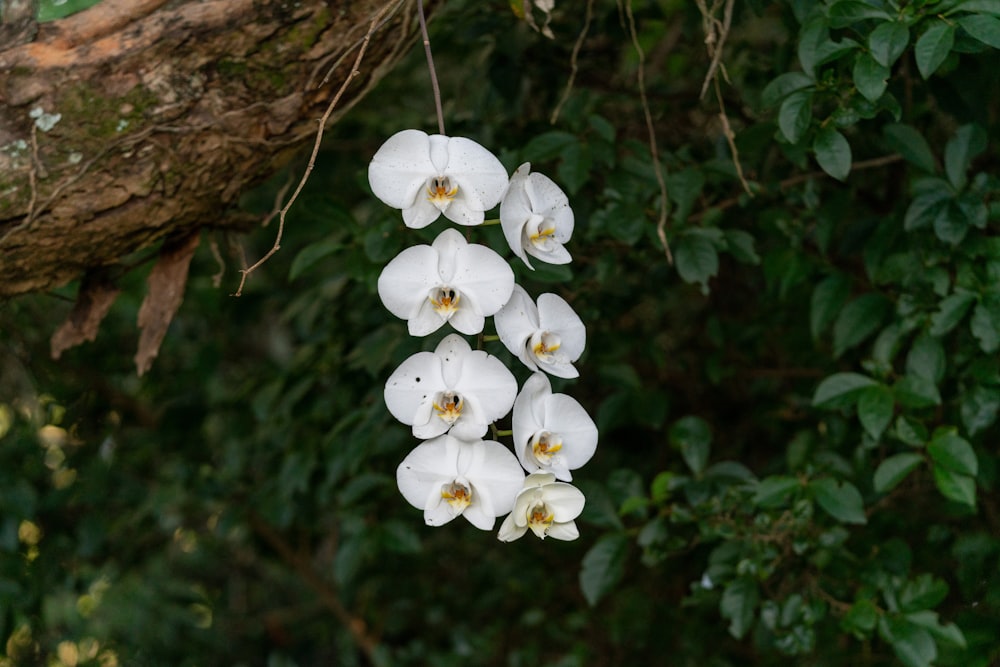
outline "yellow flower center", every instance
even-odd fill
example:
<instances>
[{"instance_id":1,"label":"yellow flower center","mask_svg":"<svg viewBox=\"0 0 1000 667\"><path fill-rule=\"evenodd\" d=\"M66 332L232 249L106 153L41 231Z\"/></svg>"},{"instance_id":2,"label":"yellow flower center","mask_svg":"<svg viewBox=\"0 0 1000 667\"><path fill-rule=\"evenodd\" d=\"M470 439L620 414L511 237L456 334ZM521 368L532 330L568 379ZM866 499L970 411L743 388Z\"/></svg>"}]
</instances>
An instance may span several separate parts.
<instances>
[{"instance_id":1,"label":"yellow flower center","mask_svg":"<svg viewBox=\"0 0 1000 667\"><path fill-rule=\"evenodd\" d=\"M432 304L435 311L445 319L450 318L458 309L461 296L459 292L452 288L446 286L433 289L428 297Z\"/></svg>"},{"instance_id":2,"label":"yellow flower center","mask_svg":"<svg viewBox=\"0 0 1000 667\"><path fill-rule=\"evenodd\" d=\"M539 247L545 246L553 237L555 233L555 229L554 225L543 229L540 228L536 233L529 235L529 239L534 246Z\"/></svg>"},{"instance_id":3,"label":"yellow flower center","mask_svg":"<svg viewBox=\"0 0 1000 667\"><path fill-rule=\"evenodd\" d=\"M535 435L532 441L532 452L537 461L543 465L548 464L556 453L562 448L562 440L558 435L547 431L542 431Z\"/></svg>"},{"instance_id":4,"label":"yellow flower center","mask_svg":"<svg viewBox=\"0 0 1000 667\"><path fill-rule=\"evenodd\" d=\"M553 353L557 351L561 344L561 340L558 335L547 331L533 336L532 347L532 351L536 357L544 361L549 361Z\"/></svg>"},{"instance_id":5,"label":"yellow flower center","mask_svg":"<svg viewBox=\"0 0 1000 667\"><path fill-rule=\"evenodd\" d=\"M552 524L554 520L554 515L547 507L544 502L539 501L529 510L528 517L528 526L537 537L544 538L549 528Z\"/></svg>"},{"instance_id":6,"label":"yellow flower center","mask_svg":"<svg viewBox=\"0 0 1000 667\"><path fill-rule=\"evenodd\" d=\"M438 400L434 401L433 406L440 418L448 424L451 425L457 421L461 415L463 404L463 400L459 394L452 392L445 392L440 395Z\"/></svg>"},{"instance_id":7,"label":"yellow flower center","mask_svg":"<svg viewBox=\"0 0 1000 667\"><path fill-rule=\"evenodd\" d=\"M471 488L457 481L442 486L441 497L458 513L462 511L472 503L472 492Z\"/></svg>"},{"instance_id":8,"label":"yellow flower center","mask_svg":"<svg viewBox=\"0 0 1000 667\"><path fill-rule=\"evenodd\" d=\"M447 205L456 195L458 191L458 185L452 185L449 176L439 176L431 178L427 187L428 200L443 210Z\"/></svg>"}]
</instances>

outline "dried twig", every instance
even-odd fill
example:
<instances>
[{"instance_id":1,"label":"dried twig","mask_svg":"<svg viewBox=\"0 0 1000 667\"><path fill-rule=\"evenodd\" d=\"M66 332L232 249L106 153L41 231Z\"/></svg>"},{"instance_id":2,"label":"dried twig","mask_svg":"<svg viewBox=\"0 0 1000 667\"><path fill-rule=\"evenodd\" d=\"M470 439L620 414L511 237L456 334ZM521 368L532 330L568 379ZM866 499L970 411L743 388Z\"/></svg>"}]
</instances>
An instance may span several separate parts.
<instances>
[{"instance_id":1,"label":"dried twig","mask_svg":"<svg viewBox=\"0 0 1000 667\"><path fill-rule=\"evenodd\" d=\"M649 145L655 174L660 190L660 208L657 226L657 235L663 245L668 263L673 265L673 258L666 235L666 225L668 217L669 201L666 185L660 162L654 126L646 92L644 73L645 67L645 54L639 42L632 7L631 0L625 0L625 8L631 40L638 57L638 87L646 125L649 137Z\"/></svg>"},{"instance_id":2,"label":"dried twig","mask_svg":"<svg viewBox=\"0 0 1000 667\"><path fill-rule=\"evenodd\" d=\"M555 125L562 108L568 99L573 87L578 70L578 56L584 41L589 31L593 16L593 8L594 0L588 0L586 7L584 25L575 43L572 51L570 64L571 68L571 73L559 101L553 111L550 118L550 123Z\"/></svg>"},{"instance_id":3,"label":"dried twig","mask_svg":"<svg viewBox=\"0 0 1000 667\"><path fill-rule=\"evenodd\" d=\"M442 105L440 90L434 64L424 11L423 0L417 0L418 15L426 58L428 66L434 99L438 123L439 131L441 135L445 135L445 128Z\"/></svg>"},{"instance_id":4,"label":"dried twig","mask_svg":"<svg viewBox=\"0 0 1000 667\"><path fill-rule=\"evenodd\" d=\"M320 120L313 148L306 168L296 188L288 201L279 212L279 224L274 243L271 249L251 266L240 270L241 278L239 286L233 296L241 297L244 286L249 275L273 256L280 248L287 213L303 189L313 171L327 121L348 87L355 77L360 74L360 66L372 36L377 29L383 16L392 5L388 3L382 6L372 19L365 37L360 45L359 50L352 67L340 88L334 96Z\"/></svg>"},{"instance_id":5,"label":"dried twig","mask_svg":"<svg viewBox=\"0 0 1000 667\"><path fill-rule=\"evenodd\" d=\"M717 73L720 67L724 44L729 34L731 25L734 4L734 0L727 0L723 12L723 18L721 22L714 16L719 4L718 0L714 3L711 11L706 5L704 0L697 0L698 7L702 14L706 35L705 42L711 58L709 69L704 80L699 98L704 98L711 81L717 77Z\"/></svg>"},{"instance_id":6,"label":"dried twig","mask_svg":"<svg viewBox=\"0 0 1000 667\"><path fill-rule=\"evenodd\" d=\"M317 595L322 602L347 628L358 645L365 654L371 664L378 664L376 660L377 640L369 634L364 620L354 615L344 607L335 588L318 573L309 558L295 551L276 530L258 516L251 514L249 518L251 527L255 533L267 542L278 554L284 562L293 567Z\"/></svg>"}]
</instances>

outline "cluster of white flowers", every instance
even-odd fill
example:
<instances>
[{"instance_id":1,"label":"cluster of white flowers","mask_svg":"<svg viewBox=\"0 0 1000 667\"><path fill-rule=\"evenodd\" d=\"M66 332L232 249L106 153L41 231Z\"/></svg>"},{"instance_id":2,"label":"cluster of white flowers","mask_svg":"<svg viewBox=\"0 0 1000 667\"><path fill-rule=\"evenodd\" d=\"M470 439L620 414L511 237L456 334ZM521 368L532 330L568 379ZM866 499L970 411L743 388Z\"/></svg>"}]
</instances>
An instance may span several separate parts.
<instances>
[{"instance_id":1,"label":"cluster of white flowers","mask_svg":"<svg viewBox=\"0 0 1000 667\"><path fill-rule=\"evenodd\" d=\"M553 392L546 373L563 378L579 377L573 364L583 352L587 334L580 318L563 298L547 292L534 300L516 281L509 263L489 247L468 242L456 229L446 229L429 245L409 246L387 264L378 280L378 295L391 314L406 320L411 336L427 336L447 324L462 335L479 335L491 316L499 339L532 373L519 392L516 377L498 358L473 348L458 333L445 336L432 352L420 352L405 360L387 379L384 395L388 411L423 441L407 455L397 469L397 482L404 499L423 512L427 525L439 526L461 515L479 529L492 530L497 518L506 514L497 538L511 542L530 530L537 536L571 541L579 535L575 523L584 506L584 495L570 484L572 473L594 455L598 437L596 424L574 398ZM564 245L573 233L574 217L566 196L553 181L522 164L509 179L500 161L482 146L466 138L432 135L411 128L391 136L373 156L368 173L372 192L387 205L401 210L405 225L423 229L441 216L466 227L483 224L486 212L497 206L504 235L514 254L532 269L528 256L548 263L565 264L572 260ZM513 452L496 440L484 440L491 426L512 411Z\"/></svg>"}]
</instances>

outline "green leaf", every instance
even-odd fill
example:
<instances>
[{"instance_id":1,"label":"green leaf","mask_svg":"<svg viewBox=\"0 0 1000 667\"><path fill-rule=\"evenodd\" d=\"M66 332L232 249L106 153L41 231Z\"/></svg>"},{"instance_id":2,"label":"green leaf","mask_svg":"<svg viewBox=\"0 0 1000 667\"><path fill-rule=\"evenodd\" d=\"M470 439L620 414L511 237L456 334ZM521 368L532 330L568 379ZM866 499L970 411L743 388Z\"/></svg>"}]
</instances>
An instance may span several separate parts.
<instances>
[{"instance_id":1,"label":"green leaf","mask_svg":"<svg viewBox=\"0 0 1000 667\"><path fill-rule=\"evenodd\" d=\"M778 123L780 131L789 143L796 144L810 126L812 118L812 91L796 91L784 99L779 110Z\"/></svg>"},{"instance_id":2,"label":"green leaf","mask_svg":"<svg viewBox=\"0 0 1000 667\"><path fill-rule=\"evenodd\" d=\"M815 81L803 72L787 72L778 76L765 87L761 94L761 102L764 108L772 108L792 93L815 85Z\"/></svg>"},{"instance_id":3,"label":"green leaf","mask_svg":"<svg viewBox=\"0 0 1000 667\"><path fill-rule=\"evenodd\" d=\"M685 234L680 236L674 250L674 256L677 270L682 279L689 284L697 283L702 285L703 291L707 292L709 279L717 275L719 264L717 251L713 243L703 236L690 234Z\"/></svg>"},{"instance_id":4,"label":"green leaf","mask_svg":"<svg viewBox=\"0 0 1000 667\"><path fill-rule=\"evenodd\" d=\"M986 303L981 301L977 303L970 323L971 332L979 343L981 349L988 354L994 354L1000 347L1000 328L997 319Z\"/></svg>"},{"instance_id":5,"label":"green leaf","mask_svg":"<svg viewBox=\"0 0 1000 667\"><path fill-rule=\"evenodd\" d=\"M727 229L725 232L725 239L728 252L738 261L744 264L753 265L759 265L761 260L754 247L755 240L751 234L742 230L734 229Z\"/></svg>"},{"instance_id":6,"label":"green leaf","mask_svg":"<svg viewBox=\"0 0 1000 667\"><path fill-rule=\"evenodd\" d=\"M963 0L951 13L960 11L984 13L1000 16L1000 0Z\"/></svg>"},{"instance_id":7,"label":"green leaf","mask_svg":"<svg viewBox=\"0 0 1000 667\"><path fill-rule=\"evenodd\" d=\"M868 42L872 57L880 64L889 69L905 50L908 45L910 36L908 27L904 23L893 21L889 21L880 24L870 34Z\"/></svg>"},{"instance_id":8,"label":"green leaf","mask_svg":"<svg viewBox=\"0 0 1000 667\"><path fill-rule=\"evenodd\" d=\"M935 210L936 214L933 221L934 233L940 240L953 246L958 245L964 239L967 234L969 226L968 220L960 209L954 205L954 201L950 201Z\"/></svg>"},{"instance_id":9,"label":"green leaf","mask_svg":"<svg viewBox=\"0 0 1000 667\"><path fill-rule=\"evenodd\" d=\"M902 453L890 457L881 462L874 473L873 483L875 491L879 493L887 493L893 489L923 461L923 457L914 453Z\"/></svg>"},{"instance_id":10,"label":"green leaf","mask_svg":"<svg viewBox=\"0 0 1000 667\"><path fill-rule=\"evenodd\" d=\"M625 564L630 539L624 533L609 533L600 538L583 557L580 575L580 585L587 602L592 606L617 586L624 574Z\"/></svg>"},{"instance_id":11,"label":"green leaf","mask_svg":"<svg viewBox=\"0 0 1000 667\"><path fill-rule=\"evenodd\" d=\"M840 624L841 628L860 639L868 638L876 626L879 617L877 606L870 599L860 599L855 602L842 618Z\"/></svg>"},{"instance_id":12,"label":"green leaf","mask_svg":"<svg viewBox=\"0 0 1000 667\"><path fill-rule=\"evenodd\" d=\"M941 642L942 641L961 649L967 648L967 643L963 633L953 622L942 626L937 612L927 609L917 611L905 614L905 618L915 625L925 628Z\"/></svg>"},{"instance_id":13,"label":"green leaf","mask_svg":"<svg viewBox=\"0 0 1000 667\"><path fill-rule=\"evenodd\" d=\"M811 481L809 487L821 508L834 518L843 523L860 524L866 524L867 520L864 513L862 496L856 487L847 481L839 482L831 478L824 478Z\"/></svg>"},{"instance_id":14,"label":"green leaf","mask_svg":"<svg viewBox=\"0 0 1000 667\"><path fill-rule=\"evenodd\" d=\"M824 331L834 320L836 316L841 310L849 297L851 288L850 280L842 274L834 274L818 283L813 290L810 303L810 329L813 339L817 340Z\"/></svg>"},{"instance_id":15,"label":"green leaf","mask_svg":"<svg viewBox=\"0 0 1000 667\"><path fill-rule=\"evenodd\" d=\"M921 422L901 416L896 420L894 431L894 436L904 443L913 447L923 447L929 437L926 429Z\"/></svg>"},{"instance_id":16,"label":"green leaf","mask_svg":"<svg viewBox=\"0 0 1000 667\"><path fill-rule=\"evenodd\" d=\"M699 475L704 471L709 457L711 438L711 431L707 422L697 416L687 416L678 420L671 428L669 434L669 439L672 445L680 449L685 462L695 475Z\"/></svg>"},{"instance_id":17,"label":"green leaf","mask_svg":"<svg viewBox=\"0 0 1000 667\"><path fill-rule=\"evenodd\" d=\"M328 238L308 245L297 254L292 262L289 274L289 280L294 280L307 270L312 267L321 259L340 250L344 247L342 242L333 238Z\"/></svg>"},{"instance_id":18,"label":"green leaf","mask_svg":"<svg viewBox=\"0 0 1000 667\"><path fill-rule=\"evenodd\" d=\"M561 159L557 169L557 174L565 186L569 194L576 194L583 186L589 177L592 164L590 149L578 141L564 147L560 154Z\"/></svg>"},{"instance_id":19,"label":"green leaf","mask_svg":"<svg viewBox=\"0 0 1000 667\"><path fill-rule=\"evenodd\" d=\"M961 411L962 421L966 431L970 436L974 436L994 424L1000 412L1000 389L992 387L976 386L962 395Z\"/></svg>"},{"instance_id":20,"label":"green leaf","mask_svg":"<svg viewBox=\"0 0 1000 667\"><path fill-rule=\"evenodd\" d=\"M891 644L896 655L905 667L930 667L937 656L937 646L928 630L913 624L897 616L883 616L879 622L879 633L885 641Z\"/></svg>"},{"instance_id":21,"label":"green leaf","mask_svg":"<svg viewBox=\"0 0 1000 667\"><path fill-rule=\"evenodd\" d=\"M902 610L908 612L917 612L935 607L943 601L947 596L949 588L946 582L927 573L924 573L905 583L898 593L898 600Z\"/></svg>"},{"instance_id":22,"label":"green leaf","mask_svg":"<svg viewBox=\"0 0 1000 667\"><path fill-rule=\"evenodd\" d=\"M753 502L756 506L764 508L774 508L785 504L788 496L802 485L796 477L775 475L764 478L758 483Z\"/></svg>"},{"instance_id":23,"label":"green leaf","mask_svg":"<svg viewBox=\"0 0 1000 667\"><path fill-rule=\"evenodd\" d=\"M827 14L830 20L830 26L834 28L845 28L865 19L881 19L888 20L892 17L888 13L861 0L840 0L828 8Z\"/></svg>"},{"instance_id":24,"label":"green leaf","mask_svg":"<svg viewBox=\"0 0 1000 667\"><path fill-rule=\"evenodd\" d=\"M975 39L995 49L1000 49L1000 19L988 15L980 14L961 17L958 20L958 24Z\"/></svg>"},{"instance_id":25,"label":"green leaf","mask_svg":"<svg viewBox=\"0 0 1000 667\"><path fill-rule=\"evenodd\" d=\"M842 181L845 180L850 171L852 158L850 145L842 134L831 127L827 126L818 132L813 143L813 148L818 163L823 170L832 177Z\"/></svg>"},{"instance_id":26,"label":"green leaf","mask_svg":"<svg viewBox=\"0 0 1000 667\"><path fill-rule=\"evenodd\" d=\"M876 102L883 94L887 88L890 71L888 67L879 63L869 53L860 53L856 59L853 70L853 80L858 91L867 99L872 102Z\"/></svg>"},{"instance_id":27,"label":"green leaf","mask_svg":"<svg viewBox=\"0 0 1000 667\"><path fill-rule=\"evenodd\" d=\"M878 293L869 293L861 296L848 303L839 314L834 324L833 335L834 356L838 357L848 350L860 344L882 326L884 320L891 310L891 304L886 297Z\"/></svg>"},{"instance_id":28,"label":"green leaf","mask_svg":"<svg viewBox=\"0 0 1000 667\"><path fill-rule=\"evenodd\" d=\"M908 162L928 173L934 173L937 167L934 156L925 138L913 127L903 124L888 124L882 129L887 145L893 150L900 153Z\"/></svg>"},{"instance_id":29,"label":"green leaf","mask_svg":"<svg viewBox=\"0 0 1000 667\"><path fill-rule=\"evenodd\" d=\"M705 179L703 174L700 170L688 168L671 174L666 180L666 185L669 197L674 206L673 215L674 219L681 221L685 220L690 214L694 204L701 194Z\"/></svg>"},{"instance_id":30,"label":"green leaf","mask_svg":"<svg viewBox=\"0 0 1000 667\"><path fill-rule=\"evenodd\" d=\"M562 131L553 131L534 136L521 151L521 161L540 162L551 160L562 154L568 146L579 143L579 139L576 135Z\"/></svg>"},{"instance_id":31,"label":"green leaf","mask_svg":"<svg viewBox=\"0 0 1000 667\"><path fill-rule=\"evenodd\" d=\"M928 79L941 65L950 52L954 43L955 31L954 26L943 21L939 21L932 24L918 39L915 46L915 56L919 72L924 79Z\"/></svg>"},{"instance_id":32,"label":"green leaf","mask_svg":"<svg viewBox=\"0 0 1000 667\"><path fill-rule=\"evenodd\" d=\"M935 464L949 469L955 472L974 477L978 474L978 462L977 457L970 443L958 435L954 429L938 429L927 447L928 453Z\"/></svg>"},{"instance_id":33,"label":"green leaf","mask_svg":"<svg viewBox=\"0 0 1000 667\"><path fill-rule=\"evenodd\" d=\"M967 292L956 292L941 301L937 312L931 318L932 325L929 332L933 336L942 336L952 330L963 318L976 299L974 294Z\"/></svg>"},{"instance_id":34,"label":"green leaf","mask_svg":"<svg viewBox=\"0 0 1000 667\"><path fill-rule=\"evenodd\" d=\"M733 637L740 639L747 633L752 624L755 610L760 599L756 582L749 578L743 577L732 582L726 586L720 601L720 612L723 618L729 619L729 632Z\"/></svg>"},{"instance_id":35,"label":"green leaf","mask_svg":"<svg viewBox=\"0 0 1000 667\"><path fill-rule=\"evenodd\" d=\"M986 132L977 124L968 124L959 128L953 138L948 141L945 150L945 170L949 180L957 190L963 189L966 182L966 173L973 159L985 150L987 143Z\"/></svg>"},{"instance_id":36,"label":"green leaf","mask_svg":"<svg viewBox=\"0 0 1000 667\"><path fill-rule=\"evenodd\" d=\"M904 375L895 383L893 390L897 402L904 407L917 409L941 405L940 393L933 381L919 376L911 375Z\"/></svg>"},{"instance_id":37,"label":"green leaf","mask_svg":"<svg viewBox=\"0 0 1000 667\"><path fill-rule=\"evenodd\" d=\"M893 418L895 404L892 392L885 386L880 384L864 388L858 395L857 406L858 418L866 432L875 440L879 439Z\"/></svg>"},{"instance_id":38,"label":"green leaf","mask_svg":"<svg viewBox=\"0 0 1000 667\"><path fill-rule=\"evenodd\" d=\"M820 383L815 392L812 401L814 407L825 409L835 409L847 407L854 404L861 391L866 388L877 385L876 381L870 377L855 373L846 372L832 375L826 378Z\"/></svg>"},{"instance_id":39,"label":"green leaf","mask_svg":"<svg viewBox=\"0 0 1000 667\"><path fill-rule=\"evenodd\" d=\"M935 483L941 495L948 499L971 508L975 508L976 502L976 490L975 479L971 476L956 472L941 466L934 466L933 473Z\"/></svg>"},{"instance_id":40,"label":"green leaf","mask_svg":"<svg viewBox=\"0 0 1000 667\"><path fill-rule=\"evenodd\" d=\"M915 340L907 356L906 365L906 373L927 379L936 384L943 379L946 368L946 361L944 349L939 338L924 333Z\"/></svg>"}]
</instances>

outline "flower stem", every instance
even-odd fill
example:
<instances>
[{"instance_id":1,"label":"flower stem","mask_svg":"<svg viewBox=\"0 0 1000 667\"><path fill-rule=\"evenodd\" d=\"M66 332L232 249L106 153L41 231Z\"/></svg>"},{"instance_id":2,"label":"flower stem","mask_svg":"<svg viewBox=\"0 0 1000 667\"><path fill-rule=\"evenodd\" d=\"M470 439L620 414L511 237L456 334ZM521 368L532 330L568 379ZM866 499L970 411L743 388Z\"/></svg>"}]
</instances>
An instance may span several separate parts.
<instances>
[{"instance_id":1,"label":"flower stem","mask_svg":"<svg viewBox=\"0 0 1000 667\"><path fill-rule=\"evenodd\" d=\"M483 335L482 337L482 341L485 342L490 342L499 341L500 337L497 335Z\"/></svg>"},{"instance_id":2,"label":"flower stem","mask_svg":"<svg viewBox=\"0 0 1000 667\"><path fill-rule=\"evenodd\" d=\"M501 223L500 219L486 219L482 224L482 226L486 226L497 225Z\"/></svg>"},{"instance_id":3,"label":"flower stem","mask_svg":"<svg viewBox=\"0 0 1000 667\"><path fill-rule=\"evenodd\" d=\"M513 430L496 430L494 434L494 435L498 437L511 436L513 435Z\"/></svg>"},{"instance_id":4,"label":"flower stem","mask_svg":"<svg viewBox=\"0 0 1000 667\"><path fill-rule=\"evenodd\" d=\"M434 98L438 122L439 132L442 136L445 134L445 129L441 99L440 91L433 59L424 11L423 0L418 0L417 5L419 22L423 39L423 43L427 60Z\"/></svg>"}]
</instances>

